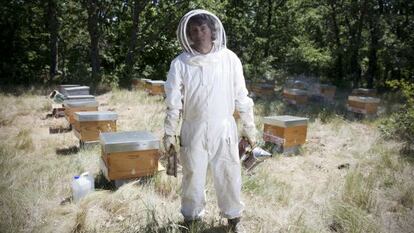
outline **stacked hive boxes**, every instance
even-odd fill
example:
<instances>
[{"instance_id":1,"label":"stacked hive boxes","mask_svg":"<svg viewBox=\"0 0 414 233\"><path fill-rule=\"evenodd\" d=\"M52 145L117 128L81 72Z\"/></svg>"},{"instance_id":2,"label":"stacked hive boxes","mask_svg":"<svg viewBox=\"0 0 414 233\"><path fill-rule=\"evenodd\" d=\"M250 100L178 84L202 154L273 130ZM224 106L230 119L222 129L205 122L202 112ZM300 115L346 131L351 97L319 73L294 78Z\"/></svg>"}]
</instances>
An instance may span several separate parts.
<instances>
[{"instance_id":1,"label":"stacked hive boxes","mask_svg":"<svg viewBox=\"0 0 414 233\"><path fill-rule=\"evenodd\" d=\"M159 141L155 136L148 132L144 131L131 131L129 132L101 133L100 136L100 141L102 154L101 161L101 169L104 175L109 181L114 180L138 178L139 177L152 175L158 171L158 161L160 156L159 149Z\"/></svg>"},{"instance_id":2,"label":"stacked hive boxes","mask_svg":"<svg viewBox=\"0 0 414 233\"><path fill-rule=\"evenodd\" d=\"M258 96L264 97L269 96L270 96L274 95L275 91L274 90L275 87L274 84L268 83L253 83L252 85L251 83L251 88L252 92Z\"/></svg>"},{"instance_id":3,"label":"stacked hive boxes","mask_svg":"<svg viewBox=\"0 0 414 233\"><path fill-rule=\"evenodd\" d=\"M105 132L113 132L117 130L116 123L118 115L114 112L110 112L100 111L102 112L94 111L89 112L74 112L74 132L78 139L84 142L94 142L99 140L100 133Z\"/></svg>"},{"instance_id":4,"label":"stacked hive boxes","mask_svg":"<svg viewBox=\"0 0 414 233\"><path fill-rule=\"evenodd\" d=\"M88 95L87 98L81 98L69 100L65 100L63 104L64 108L65 116L68 122L72 125L73 125L75 121L74 117L74 113L77 112L98 111L98 103L93 96ZM93 98L89 98L92 97L93 97Z\"/></svg>"},{"instance_id":5,"label":"stacked hive boxes","mask_svg":"<svg viewBox=\"0 0 414 233\"><path fill-rule=\"evenodd\" d=\"M291 88L284 88L283 92L283 96L286 102L296 105L303 105L307 103L308 101L308 95L307 91L299 89Z\"/></svg>"},{"instance_id":6,"label":"stacked hive boxes","mask_svg":"<svg viewBox=\"0 0 414 233\"><path fill-rule=\"evenodd\" d=\"M377 114L378 107L380 102L380 99L375 97L376 95L376 89L371 89L359 88L353 90L351 95L348 98L347 105L347 109L351 112L362 114L366 116L373 116Z\"/></svg>"},{"instance_id":7,"label":"stacked hive boxes","mask_svg":"<svg viewBox=\"0 0 414 233\"><path fill-rule=\"evenodd\" d=\"M350 96L348 97L347 106L348 110L352 112L359 113L366 115L376 115L380 101L380 99L378 98L373 97L355 96Z\"/></svg>"},{"instance_id":8,"label":"stacked hive boxes","mask_svg":"<svg viewBox=\"0 0 414 233\"><path fill-rule=\"evenodd\" d=\"M307 129L308 118L298 117L286 115L279 116L272 116L264 118L263 141L268 142L275 144L278 151L284 153L289 153L298 151L299 146L303 145L306 141Z\"/></svg>"}]
</instances>

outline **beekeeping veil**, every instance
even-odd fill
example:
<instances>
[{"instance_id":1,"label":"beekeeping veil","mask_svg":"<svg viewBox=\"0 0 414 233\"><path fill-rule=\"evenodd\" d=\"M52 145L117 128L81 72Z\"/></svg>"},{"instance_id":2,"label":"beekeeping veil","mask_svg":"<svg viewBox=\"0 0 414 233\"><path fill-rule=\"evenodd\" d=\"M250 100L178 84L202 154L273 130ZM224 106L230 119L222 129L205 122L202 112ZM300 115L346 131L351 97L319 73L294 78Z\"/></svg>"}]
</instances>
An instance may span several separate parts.
<instances>
[{"instance_id":1,"label":"beekeeping veil","mask_svg":"<svg viewBox=\"0 0 414 233\"><path fill-rule=\"evenodd\" d=\"M197 15L202 14L206 16L205 18L209 21L209 26L213 26L212 32L213 44L213 48L212 52L218 51L226 47L226 38L225 31L221 22L218 17L211 13L205 10L197 9L198 10L193 10L184 15L181 19L179 25L177 29L177 37L184 51L193 55L197 54L195 50L192 47L194 42L190 39L188 27L188 23L190 18Z\"/></svg>"}]
</instances>

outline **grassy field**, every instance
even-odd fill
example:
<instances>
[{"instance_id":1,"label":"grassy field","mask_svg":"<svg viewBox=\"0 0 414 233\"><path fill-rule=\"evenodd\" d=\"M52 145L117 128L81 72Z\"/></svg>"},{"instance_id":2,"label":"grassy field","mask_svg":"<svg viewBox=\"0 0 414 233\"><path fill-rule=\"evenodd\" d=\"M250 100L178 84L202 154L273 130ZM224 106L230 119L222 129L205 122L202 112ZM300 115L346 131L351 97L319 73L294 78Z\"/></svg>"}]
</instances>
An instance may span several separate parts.
<instances>
[{"instance_id":1,"label":"grassy field","mask_svg":"<svg viewBox=\"0 0 414 233\"><path fill-rule=\"evenodd\" d=\"M323 106L316 104L299 109L287 106L278 98L267 100L257 100L255 108L256 124L260 132L263 128L262 116L287 114L309 117L307 142L303 147L300 155L292 156L275 155L260 165L251 173L243 172L243 199L246 205L243 224L247 232L341 232L345 233L386 232L414 233L414 167L412 162L400 154L401 145L397 142L383 139L378 129L379 122L392 108L392 103L382 103L380 118L373 120L348 119L343 104L344 99L339 95L336 105ZM100 146L78 149L79 143L73 132L50 134L48 129L67 126L66 119L44 118L50 112L51 104L46 98L47 90L25 90L17 95L0 93L0 211L0 232L183 232L182 217L179 212L181 181L161 173L150 179L133 182L114 189L98 181L97 191L89 195L79 203L70 202L72 177L86 171L93 173L97 181L103 180L99 173ZM115 111L119 114L117 125L119 131L138 130L152 131L161 140L165 108L161 97L149 96L141 91L114 90L97 96L101 110ZM207 211L204 221L192 232L225 232L223 225L227 222L220 217L211 178L207 181Z\"/></svg>"}]
</instances>

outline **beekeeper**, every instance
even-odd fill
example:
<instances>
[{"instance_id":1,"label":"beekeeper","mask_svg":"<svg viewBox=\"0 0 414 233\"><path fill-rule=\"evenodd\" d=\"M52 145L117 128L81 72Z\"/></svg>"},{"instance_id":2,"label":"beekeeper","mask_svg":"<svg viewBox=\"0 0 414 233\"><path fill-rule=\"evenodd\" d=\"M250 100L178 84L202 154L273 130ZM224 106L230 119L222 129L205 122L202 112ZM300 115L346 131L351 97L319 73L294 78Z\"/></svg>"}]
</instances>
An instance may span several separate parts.
<instances>
[{"instance_id":1,"label":"beekeeper","mask_svg":"<svg viewBox=\"0 0 414 233\"><path fill-rule=\"evenodd\" d=\"M164 144L165 148L169 148L175 143L180 117L183 119L180 136L182 172L182 196L181 211L187 223L201 219L205 211L205 184L208 165L213 176L219 208L222 216L228 219L229 227L235 232L239 232L240 220L244 206L241 200L241 170L238 152L238 135L236 123L233 114L235 110L239 112L243 127L242 134L248 139L250 144L254 145L256 131L253 114L253 101L248 96L241 62L235 53L226 48L226 38L224 29L220 20L213 14L204 10L193 10L184 15L179 24L177 31L177 36L183 50L181 54L172 61L165 85L167 110L166 114Z\"/></svg>"}]
</instances>

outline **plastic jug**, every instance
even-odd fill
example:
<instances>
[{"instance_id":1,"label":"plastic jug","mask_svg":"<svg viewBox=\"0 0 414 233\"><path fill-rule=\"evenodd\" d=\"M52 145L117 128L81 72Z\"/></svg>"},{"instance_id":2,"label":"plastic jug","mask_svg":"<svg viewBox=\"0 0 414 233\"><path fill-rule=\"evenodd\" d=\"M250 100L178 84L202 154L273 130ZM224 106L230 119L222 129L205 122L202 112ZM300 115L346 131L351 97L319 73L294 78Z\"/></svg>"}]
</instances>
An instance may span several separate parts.
<instances>
[{"instance_id":1,"label":"plastic jug","mask_svg":"<svg viewBox=\"0 0 414 233\"><path fill-rule=\"evenodd\" d=\"M94 191L94 178L88 173L90 172L87 172L83 173L79 176L75 176L72 181L72 185L73 199L74 202L78 202L78 201L89 193L93 191Z\"/></svg>"}]
</instances>

